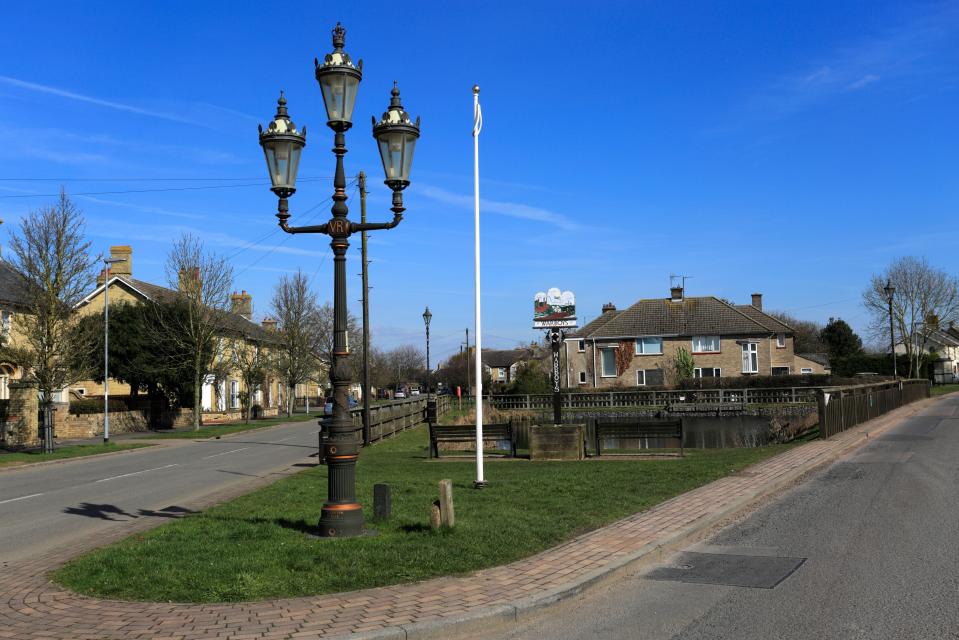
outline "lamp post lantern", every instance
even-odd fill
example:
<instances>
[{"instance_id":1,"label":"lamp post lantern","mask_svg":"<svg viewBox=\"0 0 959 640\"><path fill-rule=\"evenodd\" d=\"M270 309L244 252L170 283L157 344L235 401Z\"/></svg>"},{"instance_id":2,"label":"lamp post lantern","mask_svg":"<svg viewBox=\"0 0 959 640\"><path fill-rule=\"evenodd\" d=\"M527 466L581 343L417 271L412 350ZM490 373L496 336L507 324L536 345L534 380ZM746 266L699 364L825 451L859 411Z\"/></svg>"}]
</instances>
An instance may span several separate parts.
<instances>
[{"instance_id":1,"label":"lamp post lantern","mask_svg":"<svg viewBox=\"0 0 959 640\"><path fill-rule=\"evenodd\" d=\"M886 295L888 306L890 332L891 350L891 354L893 365L893 369L894 377L898 377L897 372L897 361L895 349L895 341L893 317L893 296L895 292L895 287L891 284L891 279L887 279L887 283L883 289Z\"/></svg>"},{"instance_id":2,"label":"lamp post lantern","mask_svg":"<svg viewBox=\"0 0 959 640\"><path fill-rule=\"evenodd\" d=\"M279 199L277 217L281 228L289 234L314 233L329 235L334 256L334 346L330 378L333 388L333 414L323 446L328 468L328 497L321 510L318 533L322 537L347 537L364 533L363 511L355 496L355 468L361 443L357 436L349 410L348 397L351 376L347 361L349 350L347 326L346 255L352 233L394 228L402 221L403 207L402 190L408 186L413 153L419 134L419 118L414 124L400 103L399 91L394 82L390 104L380 121L373 119L373 136L377 140L386 176L385 183L393 192L392 204L393 220L385 223L357 223L349 220L343 157L346 153L345 132L352 127L352 114L362 75L362 60L355 65L345 50L345 29L338 23L332 32L334 50L326 55L322 63L315 59L315 77L320 86L327 114L327 125L334 133L335 167L332 218L324 224L299 227L289 226L288 198L295 192L295 181L300 152L305 145L305 128L299 133L288 116L285 99L281 93L276 116L265 131L260 127L260 143L263 147L272 183L271 189Z\"/></svg>"},{"instance_id":3,"label":"lamp post lantern","mask_svg":"<svg viewBox=\"0 0 959 640\"><path fill-rule=\"evenodd\" d=\"M109 358L109 299L108 295L110 274L110 266L113 264L126 261L126 258L108 258L103 260L105 265L104 278L104 407L103 440L104 445L109 444L109 370L108 366Z\"/></svg>"}]
</instances>

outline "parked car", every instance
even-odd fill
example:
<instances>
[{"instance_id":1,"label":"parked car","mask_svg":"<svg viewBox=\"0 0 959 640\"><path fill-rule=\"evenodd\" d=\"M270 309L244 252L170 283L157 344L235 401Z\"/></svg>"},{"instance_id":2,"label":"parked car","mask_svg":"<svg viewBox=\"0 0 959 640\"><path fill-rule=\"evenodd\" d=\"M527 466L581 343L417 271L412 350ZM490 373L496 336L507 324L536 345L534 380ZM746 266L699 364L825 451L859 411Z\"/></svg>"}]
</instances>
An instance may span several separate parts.
<instances>
[{"instance_id":1,"label":"parked car","mask_svg":"<svg viewBox=\"0 0 959 640\"><path fill-rule=\"evenodd\" d=\"M329 397L325 399L324 410L324 415L332 415L333 411L333 397ZM348 398L349 406L351 409L359 405L358 403L352 396Z\"/></svg>"},{"instance_id":2,"label":"parked car","mask_svg":"<svg viewBox=\"0 0 959 640\"><path fill-rule=\"evenodd\" d=\"M406 394L402 391L396 391L394 395L394 399L404 399L406 398Z\"/></svg>"},{"instance_id":3,"label":"parked car","mask_svg":"<svg viewBox=\"0 0 959 640\"><path fill-rule=\"evenodd\" d=\"M420 390L418 389L412 389L410 393L411 396L416 396L420 395Z\"/></svg>"}]
</instances>

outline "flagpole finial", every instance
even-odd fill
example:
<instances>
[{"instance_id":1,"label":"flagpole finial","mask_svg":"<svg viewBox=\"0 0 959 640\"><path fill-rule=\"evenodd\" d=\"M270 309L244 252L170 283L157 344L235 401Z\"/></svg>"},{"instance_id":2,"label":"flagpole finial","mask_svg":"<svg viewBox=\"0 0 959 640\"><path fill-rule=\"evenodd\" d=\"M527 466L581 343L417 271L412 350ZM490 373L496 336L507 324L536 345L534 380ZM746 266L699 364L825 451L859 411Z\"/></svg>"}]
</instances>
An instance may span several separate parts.
<instances>
[{"instance_id":1,"label":"flagpole finial","mask_svg":"<svg viewBox=\"0 0 959 640\"><path fill-rule=\"evenodd\" d=\"M474 84L472 90L475 95L478 95L480 92L480 88L478 84Z\"/></svg>"}]
</instances>

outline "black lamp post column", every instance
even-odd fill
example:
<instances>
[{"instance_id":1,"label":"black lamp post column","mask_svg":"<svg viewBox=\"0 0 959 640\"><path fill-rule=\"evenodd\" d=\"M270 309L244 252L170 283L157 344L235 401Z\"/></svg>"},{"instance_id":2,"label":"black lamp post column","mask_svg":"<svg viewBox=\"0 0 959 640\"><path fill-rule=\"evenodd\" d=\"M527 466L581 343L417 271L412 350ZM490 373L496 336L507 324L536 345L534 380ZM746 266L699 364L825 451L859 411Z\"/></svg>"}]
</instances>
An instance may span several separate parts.
<instances>
[{"instance_id":1,"label":"black lamp post column","mask_svg":"<svg viewBox=\"0 0 959 640\"><path fill-rule=\"evenodd\" d=\"M895 290L890 280L887 280L887 284L884 288L887 297L890 329L891 353L894 377L898 377L897 372L897 359L895 349L895 339L893 317L893 297Z\"/></svg>"},{"instance_id":2,"label":"black lamp post column","mask_svg":"<svg viewBox=\"0 0 959 640\"><path fill-rule=\"evenodd\" d=\"M356 66L344 50L345 30L339 23L333 31L334 51L326 55L323 64L316 60L316 78L322 91L328 119L327 124L334 132L334 153L336 157L332 217L326 224L298 227L289 226L288 198L295 192L295 182L300 153L305 144L305 128L299 133L289 116L281 93L276 116L266 130L260 129L260 143L264 150L273 185L271 189L280 198L277 216L281 228L289 234L316 233L329 235L334 256L334 346L330 374L333 391L333 413L323 447L328 469L328 497L321 510L318 533L323 537L348 537L362 534L364 529L363 511L355 496L355 469L361 443L351 417L348 401L351 378L348 363L349 352L347 314L346 257L351 233L393 228L401 222L404 209L401 191L409 185L410 169L416 140L419 136L419 120L414 124L400 104L399 91L394 84L390 106L379 122L374 118L373 135L377 140L386 176L385 184L393 191L393 221L384 223L354 223L349 220L343 157L346 153L345 132L352 127L351 117L362 73L362 60Z\"/></svg>"}]
</instances>

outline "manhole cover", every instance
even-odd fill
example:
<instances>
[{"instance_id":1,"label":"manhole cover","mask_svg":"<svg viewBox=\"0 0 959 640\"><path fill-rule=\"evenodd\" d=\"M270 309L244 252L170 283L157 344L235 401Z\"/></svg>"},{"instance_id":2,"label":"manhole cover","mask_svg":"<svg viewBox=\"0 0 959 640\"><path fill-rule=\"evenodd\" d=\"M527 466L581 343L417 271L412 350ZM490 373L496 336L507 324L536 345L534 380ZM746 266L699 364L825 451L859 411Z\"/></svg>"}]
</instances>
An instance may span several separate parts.
<instances>
[{"instance_id":1,"label":"manhole cover","mask_svg":"<svg viewBox=\"0 0 959 640\"><path fill-rule=\"evenodd\" d=\"M805 562L806 558L699 553L693 552L682 552L672 566L655 569L644 576L648 579L689 583L708 584L754 588L773 589L795 571Z\"/></svg>"}]
</instances>

